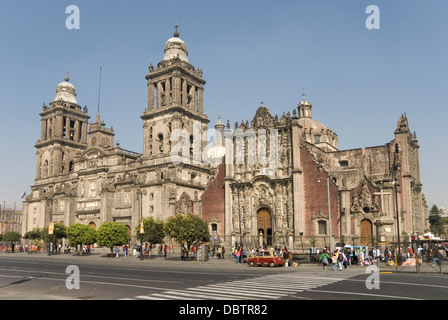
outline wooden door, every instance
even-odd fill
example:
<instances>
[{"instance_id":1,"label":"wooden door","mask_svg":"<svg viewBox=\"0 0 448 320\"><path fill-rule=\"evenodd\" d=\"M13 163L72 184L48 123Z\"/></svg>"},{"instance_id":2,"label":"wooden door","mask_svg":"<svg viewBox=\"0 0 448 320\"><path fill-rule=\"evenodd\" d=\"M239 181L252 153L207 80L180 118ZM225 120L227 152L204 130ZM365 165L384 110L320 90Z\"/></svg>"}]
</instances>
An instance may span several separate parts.
<instances>
[{"instance_id":1,"label":"wooden door","mask_svg":"<svg viewBox=\"0 0 448 320\"><path fill-rule=\"evenodd\" d=\"M370 220L366 219L365 219L361 221L360 225L361 237L360 241L361 241L360 245L363 246L365 246L371 244L372 240L373 232L372 223Z\"/></svg>"},{"instance_id":2,"label":"wooden door","mask_svg":"<svg viewBox=\"0 0 448 320\"><path fill-rule=\"evenodd\" d=\"M264 244L267 245L272 245L272 223L271 214L269 210L265 208L261 208L257 213L257 224L258 234L262 232L264 240Z\"/></svg>"}]
</instances>

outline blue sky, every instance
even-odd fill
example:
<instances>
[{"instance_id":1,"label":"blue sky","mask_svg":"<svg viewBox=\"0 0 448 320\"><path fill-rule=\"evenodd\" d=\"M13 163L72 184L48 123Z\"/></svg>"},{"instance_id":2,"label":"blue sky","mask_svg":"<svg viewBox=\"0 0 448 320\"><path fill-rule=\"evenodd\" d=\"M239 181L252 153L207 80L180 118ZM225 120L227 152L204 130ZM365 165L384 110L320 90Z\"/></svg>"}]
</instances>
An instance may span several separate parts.
<instances>
[{"instance_id":1,"label":"blue sky","mask_svg":"<svg viewBox=\"0 0 448 320\"><path fill-rule=\"evenodd\" d=\"M99 67L102 67L101 116L107 126L112 126L122 148L138 152L143 150L143 140L141 115L147 105L147 89L145 77L149 64L162 60L165 43L173 34L175 24L179 24L180 38L185 41L189 51L189 61L197 68L202 68L205 81L204 106L212 127L220 116L231 124L252 119L261 101L275 114L292 111L297 105L304 90L313 106L313 117L338 133L340 150L381 145L392 140L399 116L406 112L411 130L416 132L420 147L420 167L424 193L429 206L447 207L448 173L445 166L448 150L445 130L447 114L448 1L374 0L216 1L126 1L108 0L70 1L54 0L12 1L0 0L0 98L1 114L0 135L0 201L6 200L7 207L22 206L20 197L25 192L29 193L35 177L35 143L40 137L40 113L44 102L48 105L54 98L57 84L63 80L67 71L77 91L78 104L89 107L90 120L95 120L98 98ZM380 8L380 30L368 30L365 25L367 6L374 4ZM80 30L70 30L65 27L68 5L77 5L80 10Z\"/></svg>"}]
</instances>

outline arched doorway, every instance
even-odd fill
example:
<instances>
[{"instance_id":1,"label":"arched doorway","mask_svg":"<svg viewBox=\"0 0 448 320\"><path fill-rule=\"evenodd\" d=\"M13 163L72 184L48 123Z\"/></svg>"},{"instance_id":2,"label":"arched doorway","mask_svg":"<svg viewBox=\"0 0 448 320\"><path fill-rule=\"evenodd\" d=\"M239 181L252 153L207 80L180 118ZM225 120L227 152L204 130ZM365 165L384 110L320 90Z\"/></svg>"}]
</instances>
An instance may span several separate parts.
<instances>
[{"instance_id":1,"label":"arched doorway","mask_svg":"<svg viewBox=\"0 0 448 320\"><path fill-rule=\"evenodd\" d=\"M360 234L361 232L360 242L361 246L365 246L371 244L372 240L373 232L372 222L371 221L367 219L363 219L360 223Z\"/></svg>"},{"instance_id":2,"label":"arched doorway","mask_svg":"<svg viewBox=\"0 0 448 320\"><path fill-rule=\"evenodd\" d=\"M258 234L259 236L261 232L263 236L263 241L264 245L272 245L272 218L270 210L266 208L262 208L257 211L257 226Z\"/></svg>"}]
</instances>

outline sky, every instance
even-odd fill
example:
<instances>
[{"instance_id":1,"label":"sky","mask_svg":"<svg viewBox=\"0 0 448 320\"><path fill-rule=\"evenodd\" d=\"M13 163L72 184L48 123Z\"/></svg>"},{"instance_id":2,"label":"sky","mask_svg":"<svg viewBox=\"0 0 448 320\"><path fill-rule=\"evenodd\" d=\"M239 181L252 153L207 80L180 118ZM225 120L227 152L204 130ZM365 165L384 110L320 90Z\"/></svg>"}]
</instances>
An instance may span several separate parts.
<instances>
[{"instance_id":1,"label":"sky","mask_svg":"<svg viewBox=\"0 0 448 320\"><path fill-rule=\"evenodd\" d=\"M174 26L178 24L180 37L187 45L190 63L203 70L203 77L206 82L204 92L204 110L209 117L211 130L221 115L223 122L251 121L262 101L273 115L293 110L301 100L303 91L313 106L313 117L338 134L340 150L384 145L392 140L400 116L406 113L411 131L415 131L419 142L421 180L428 206L448 207L447 135L445 130L447 118L448 1L440 0L368 0L219 1L201 0L188 1L48 0L0 0L0 153L0 202L8 208L22 208L23 193L29 194L35 178L36 152L34 145L40 137L40 115L43 103L49 104L55 97L55 89L69 71L70 82L76 87L78 104L88 107L91 122L95 120L99 97L99 71L101 67L100 115L107 127L112 126L122 148L143 153L143 122L140 117L147 106L147 84L145 79L150 63L157 65L163 58L166 41L173 36ZM68 29L66 21L73 23L73 11L65 11L70 4L79 8L79 29ZM365 21L376 23L379 29L368 29ZM378 11L374 12L365 9L376 4Z\"/></svg>"}]
</instances>

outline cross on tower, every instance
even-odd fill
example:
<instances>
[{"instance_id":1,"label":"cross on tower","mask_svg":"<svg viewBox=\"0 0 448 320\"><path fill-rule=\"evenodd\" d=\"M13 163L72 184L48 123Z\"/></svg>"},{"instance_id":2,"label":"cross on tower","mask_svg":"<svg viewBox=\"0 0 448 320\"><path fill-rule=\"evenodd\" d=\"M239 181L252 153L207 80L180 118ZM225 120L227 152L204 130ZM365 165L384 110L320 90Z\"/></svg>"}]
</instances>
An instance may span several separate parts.
<instances>
[{"instance_id":1,"label":"cross on tower","mask_svg":"<svg viewBox=\"0 0 448 320\"><path fill-rule=\"evenodd\" d=\"M303 99L304 102L305 100L306 94L304 92L302 95Z\"/></svg>"},{"instance_id":2,"label":"cross on tower","mask_svg":"<svg viewBox=\"0 0 448 320\"><path fill-rule=\"evenodd\" d=\"M174 37L179 37L178 28L179 27L177 23L175 26L175 30L176 30L174 33Z\"/></svg>"}]
</instances>

